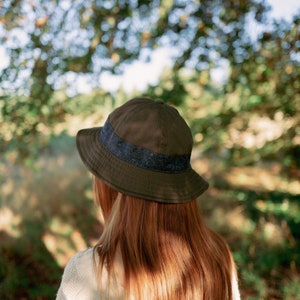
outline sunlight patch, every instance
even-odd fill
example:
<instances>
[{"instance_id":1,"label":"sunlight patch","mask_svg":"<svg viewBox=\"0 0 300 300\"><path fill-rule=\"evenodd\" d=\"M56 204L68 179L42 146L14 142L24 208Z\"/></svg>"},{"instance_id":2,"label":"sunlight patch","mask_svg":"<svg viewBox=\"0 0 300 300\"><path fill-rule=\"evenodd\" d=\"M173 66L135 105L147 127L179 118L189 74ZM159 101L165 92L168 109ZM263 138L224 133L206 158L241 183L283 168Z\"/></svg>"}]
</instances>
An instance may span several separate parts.
<instances>
[{"instance_id":1,"label":"sunlight patch","mask_svg":"<svg viewBox=\"0 0 300 300\"><path fill-rule=\"evenodd\" d=\"M54 218L50 225L50 232L46 232L43 236L42 239L46 247L56 260L58 264L62 267L64 267L70 258L78 252L87 249L88 247L80 232L72 227L72 226L64 222L57 218Z\"/></svg>"},{"instance_id":2,"label":"sunlight patch","mask_svg":"<svg viewBox=\"0 0 300 300\"><path fill-rule=\"evenodd\" d=\"M5 207L1 209L0 210L0 231L4 231L9 235L15 238L17 238L21 236L21 232L20 232L19 228L18 228L22 220L21 216L16 214L10 209L6 207Z\"/></svg>"}]
</instances>

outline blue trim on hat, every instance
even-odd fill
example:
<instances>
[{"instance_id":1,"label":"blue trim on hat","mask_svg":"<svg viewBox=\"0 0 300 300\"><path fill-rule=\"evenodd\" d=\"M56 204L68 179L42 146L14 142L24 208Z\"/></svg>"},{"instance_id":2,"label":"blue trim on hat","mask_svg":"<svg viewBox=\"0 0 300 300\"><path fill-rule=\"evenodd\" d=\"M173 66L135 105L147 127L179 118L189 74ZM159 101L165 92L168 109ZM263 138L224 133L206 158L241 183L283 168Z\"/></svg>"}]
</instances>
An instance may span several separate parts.
<instances>
[{"instance_id":1,"label":"blue trim on hat","mask_svg":"<svg viewBox=\"0 0 300 300\"><path fill-rule=\"evenodd\" d=\"M184 155L167 155L153 152L149 150L129 143L118 136L115 132L108 119L105 123L103 127L100 132L100 138L103 144L107 150L116 156L120 159L134 166L146 169L157 171L168 172L172 173L181 172L191 168L190 163L190 154Z\"/></svg>"}]
</instances>

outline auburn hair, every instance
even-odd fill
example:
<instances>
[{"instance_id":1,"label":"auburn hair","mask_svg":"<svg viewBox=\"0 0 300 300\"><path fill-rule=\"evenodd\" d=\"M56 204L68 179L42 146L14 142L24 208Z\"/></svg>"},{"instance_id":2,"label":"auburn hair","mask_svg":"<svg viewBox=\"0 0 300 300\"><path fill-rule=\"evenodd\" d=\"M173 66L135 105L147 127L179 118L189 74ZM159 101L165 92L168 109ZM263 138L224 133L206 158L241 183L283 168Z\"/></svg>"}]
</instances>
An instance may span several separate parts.
<instances>
[{"instance_id":1,"label":"auburn hair","mask_svg":"<svg viewBox=\"0 0 300 300\"><path fill-rule=\"evenodd\" d=\"M126 299L169 300L196 299L211 300L232 300L232 279L235 269L230 251L225 241L217 234L206 226L199 213L196 200L180 204L168 204L145 200L119 193L107 185L98 178L94 177L94 185L95 201L101 205L105 224L103 232L98 242L94 248L95 265L98 276L99 289L101 289L101 275L105 267L110 282L114 277L114 263L117 252L121 255L123 270L122 297ZM110 284L104 288L109 290Z\"/></svg>"}]
</instances>

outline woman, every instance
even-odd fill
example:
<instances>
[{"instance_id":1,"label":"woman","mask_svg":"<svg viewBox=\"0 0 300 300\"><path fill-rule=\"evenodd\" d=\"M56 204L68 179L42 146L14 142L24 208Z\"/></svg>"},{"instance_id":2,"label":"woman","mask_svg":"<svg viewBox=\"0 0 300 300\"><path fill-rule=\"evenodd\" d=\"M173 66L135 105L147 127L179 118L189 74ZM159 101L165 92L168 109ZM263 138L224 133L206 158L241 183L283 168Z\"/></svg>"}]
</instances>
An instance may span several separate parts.
<instances>
[{"instance_id":1,"label":"woman","mask_svg":"<svg viewBox=\"0 0 300 300\"><path fill-rule=\"evenodd\" d=\"M190 167L190 159L193 143L192 135L188 126L176 109L162 102L144 98L137 98L129 101L112 112L103 127L80 130L77 135L77 147L82 160L94 176L94 190L96 202L101 206L105 223L103 232L96 246L74 256L66 266L58 294L56 299L158 299L175 300L190 299L233 300L240 299L234 262L229 249L223 239L205 225L198 211L196 198L208 189L208 183Z\"/></svg>"}]
</instances>

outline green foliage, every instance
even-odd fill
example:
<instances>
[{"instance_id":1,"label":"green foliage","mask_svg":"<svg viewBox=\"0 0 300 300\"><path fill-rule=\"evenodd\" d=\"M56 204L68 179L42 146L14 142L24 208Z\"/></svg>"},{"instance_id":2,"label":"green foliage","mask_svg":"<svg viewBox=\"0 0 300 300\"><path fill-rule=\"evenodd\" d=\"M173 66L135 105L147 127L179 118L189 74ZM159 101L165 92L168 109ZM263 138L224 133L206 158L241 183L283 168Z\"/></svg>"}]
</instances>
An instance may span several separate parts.
<instances>
[{"instance_id":1,"label":"green foliage","mask_svg":"<svg viewBox=\"0 0 300 300\"><path fill-rule=\"evenodd\" d=\"M1 175L5 173L5 178L0 177L0 190L1 194L0 211L1 222L0 227L0 299L54 299L57 292L66 260L58 259L53 254L53 250L63 257L65 253L75 253L81 244L86 245L92 236L95 240L99 235L100 226L93 213L94 204L85 194L85 190L91 186L89 175L83 176L85 171L75 152L75 143L74 138L62 133L59 137L52 137L47 149L43 151L35 161L38 167L34 169L20 164L14 164L2 158L0 162ZM84 238L80 239L81 233Z\"/></svg>"},{"instance_id":2,"label":"green foliage","mask_svg":"<svg viewBox=\"0 0 300 300\"><path fill-rule=\"evenodd\" d=\"M38 239L35 239L33 244L29 245L25 239L20 239L9 242L9 247L6 249L9 237L2 236L2 242L4 246L1 247L0 267L1 271L0 295L1 299L13 299L26 297L26 299L48 299L53 297L57 291L57 279L61 274L62 272L48 252Z\"/></svg>"},{"instance_id":3,"label":"green foliage","mask_svg":"<svg viewBox=\"0 0 300 300\"><path fill-rule=\"evenodd\" d=\"M5 150L9 139L16 139L15 145L20 151L20 157L27 157L35 147L43 142L38 140L40 126L46 126L51 129L53 123L63 118L66 112L63 103L53 103L53 94L55 90L68 88L76 92L75 80L88 76L94 87L99 88L99 75L104 71L120 74L124 67L134 59L141 57L147 61L152 50L158 47L167 47L175 49L173 85L159 96L164 98L171 95L172 101L176 106L183 102L178 96L186 94L184 85L178 79L176 72L189 65L198 72L215 65L215 56L231 60L238 56L248 57L249 38L246 32L246 19L252 16L261 23L267 8L263 2L252 1L213 1L207 0L199 2L190 0L183 5L180 1L106 1L82 0L74 2L61 0L57 1L42 1L32 2L24 0L21 1L4 1L0 9L1 42L9 59L9 65L0 73L1 93L9 97L1 103L1 114L5 122L17 128L8 133L8 138L1 140L1 149ZM30 149L26 149L24 145L28 145Z\"/></svg>"},{"instance_id":4,"label":"green foliage","mask_svg":"<svg viewBox=\"0 0 300 300\"><path fill-rule=\"evenodd\" d=\"M282 289L284 297L284 299L289 300L293 300L298 298L300 294L300 278L298 277L296 277L289 281Z\"/></svg>"},{"instance_id":5,"label":"green foliage","mask_svg":"<svg viewBox=\"0 0 300 300\"><path fill-rule=\"evenodd\" d=\"M187 70L181 74L173 75L173 70L169 69L164 72L157 87L150 87L147 92L151 97L165 99L172 104L179 105L180 110L188 121L194 135L195 142L200 144L204 152L217 154L227 160L228 164L243 165L249 165L257 163L262 159L269 160L281 159L285 167L295 169L299 166L299 123L298 114L289 114L284 112L284 108L278 108L275 100L277 96L265 98L251 94L248 86L239 85L233 93L226 92L221 88L214 85L211 81L206 79L207 75L205 72L198 72ZM295 97L288 102L295 112L300 111L298 97L295 90ZM205 82L205 84L198 83Z\"/></svg>"},{"instance_id":6,"label":"green foliage","mask_svg":"<svg viewBox=\"0 0 300 300\"><path fill-rule=\"evenodd\" d=\"M203 212L210 221L211 225L229 239L234 258L237 264L242 294L242 299L285 299L291 297L290 299L298 299L296 291L300 291L297 283L299 272L300 257L299 228L298 214L299 208L299 194L282 193L277 191L271 192L263 191L263 186L259 185L259 190L255 191L248 187L251 183L246 184L248 188L236 188L231 184L226 184L226 178L233 171L227 166L223 166L222 171L214 172L222 174L215 178L213 186L222 198L218 200L208 199L214 202ZM223 208L219 216L214 212ZM238 214L231 214L227 212L237 210ZM222 219L217 224L218 217ZM256 167L248 167L254 170ZM206 204L201 202L205 208ZM236 222L235 226L230 225ZM256 175L259 176L259 170Z\"/></svg>"}]
</instances>

